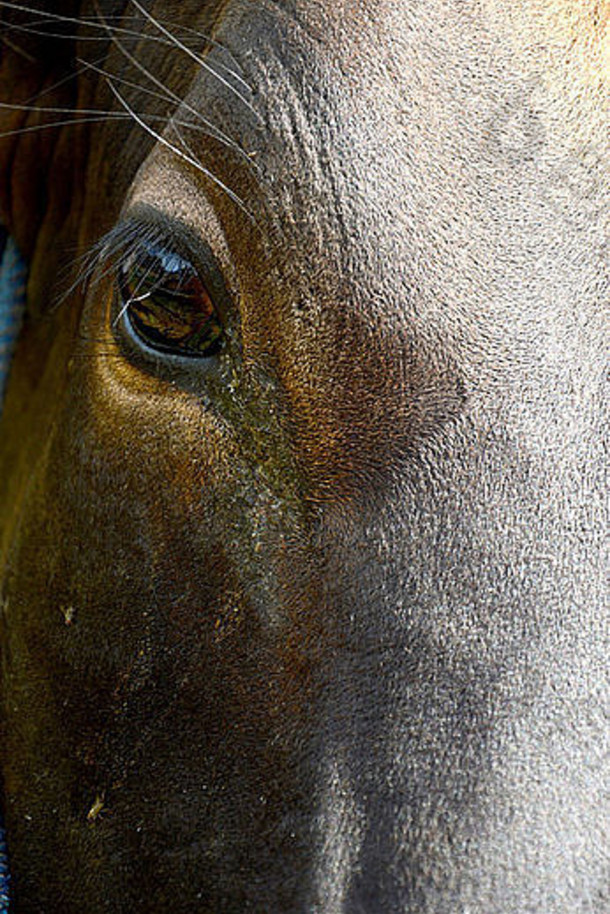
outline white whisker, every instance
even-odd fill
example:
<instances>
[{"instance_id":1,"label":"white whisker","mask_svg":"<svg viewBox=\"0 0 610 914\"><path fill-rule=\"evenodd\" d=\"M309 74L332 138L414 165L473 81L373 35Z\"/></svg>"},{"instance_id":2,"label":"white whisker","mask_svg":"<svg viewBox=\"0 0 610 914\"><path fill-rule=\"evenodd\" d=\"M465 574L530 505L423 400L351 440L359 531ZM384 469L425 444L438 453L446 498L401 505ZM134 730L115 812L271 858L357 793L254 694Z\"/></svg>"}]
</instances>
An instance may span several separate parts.
<instances>
[{"instance_id":1,"label":"white whisker","mask_svg":"<svg viewBox=\"0 0 610 914\"><path fill-rule=\"evenodd\" d=\"M39 27L56 20L43 19L26 24L13 23L5 27L7 31L16 31L21 33L37 35L47 38L51 38L63 40L73 40L77 38L79 42L104 42L108 40L107 31L103 34L94 36L81 34L82 32L70 34L50 31ZM125 36L145 40L175 48L175 43L164 37L150 35L134 30L112 26L112 31ZM104 29L100 24L92 21L88 24L89 28Z\"/></svg>"},{"instance_id":2,"label":"white whisker","mask_svg":"<svg viewBox=\"0 0 610 914\"><path fill-rule=\"evenodd\" d=\"M229 55L234 64L241 71L241 66L229 49L219 41L206 34L182 24L171 23L167 20L158 17L158 22L176 28L181 32L194 37L199 41L219 49ZM248 90L251 88L245 79L233 69L220 61L215 61L215 66L220 67ZM130 20L140 21L141 17L134 15L129 16L104 16L105 23L109 23L113 21L126 22ZM82 17L82 23L94 27L99 27L99 22L89 17ZM158 41L176 47L175 41L163 38L157 38ZM152 38L153 36L141 36Z\"/></svg>"},{"instance_id":3,"label":"white whisker","mask_svg":"<svg viewBox=\"0 0 610 914\"><path fill-rule=\"evenodd\" d=\"M197 39L200 43L203 42L228 54L236 67L243 71L241 66L227 46L207 34L182 24L169 21L158 16L158 22L176 29ZM249 84L237 73L225 64L216 60L216 65L220 66L229 73L237 80L243 84L245 88L251 89ZM114 16L105 16L107 22L117 18L120 21L136 20L140 22L140 17L133 15L124 17ZM83 17L83 22L90 21Z\"/></svg>"},{"instance_id":4,"label":"white whisker","mask_svg":"<svg viewBox=\"0 0 610 914\"><path fill-rule=\"evenodd\" d=\"M242 70L241 66L229 49L220 42L196 30L183 25L177 25L178 30L189 34L197 38L200 42L204 42L224 52L229 55L235 66ZM232 68L228 66L221 61L216 60L213 65L222 69L249 91L251 91L251 87L245 79L237 72ZM158 22L165 22L159 18Z\"/></svg>"},{"instance_id":5,"label":"white whisker","mask_svg":"<svg viewBox=\"0 0 610 914\"><path fill-rule=\"evenodd\" d=\"M18 3L13 2L13 0L0 0L0 8L8 8L14 11L22 12L34 15L40 15L41 11ZM63 22L80 25L81 20L77 18L48 12L44 15L50 20Z\"/></svg>"},{"instance_id":6,"label":"white whisker","mask_svg":"<svg viewBox=\"0 0 610 914\"><path fill-rule=\"evenodd\" d=\"M48 129L94 123L101 123L112 120L131 120L131 115L126 112L106 112L99 116L79 117L80 112L75 109L73 118L47 122L42 124L29 125L0 133L0 138L4 138L29 133L37 132ZM176 121L178 125L191 129L206 132L204 127L184 121ZM150 120L157 121L167 125L168 118L156 115L146 115ZM50 109L41 108L40 111L45 111Z\"/></svg>"}]
</instances>

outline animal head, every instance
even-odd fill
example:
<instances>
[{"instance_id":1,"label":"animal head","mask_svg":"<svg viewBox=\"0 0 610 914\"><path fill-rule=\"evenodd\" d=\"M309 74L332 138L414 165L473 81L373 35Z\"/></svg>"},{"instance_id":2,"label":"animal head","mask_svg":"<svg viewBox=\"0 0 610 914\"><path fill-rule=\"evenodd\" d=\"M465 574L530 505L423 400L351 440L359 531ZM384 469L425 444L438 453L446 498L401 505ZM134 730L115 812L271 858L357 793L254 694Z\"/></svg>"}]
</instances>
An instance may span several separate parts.
<instances>
[{"instance_id":1,"label":"animal head","mask_svg":"<svg viewBox=\"0 0 610 914\"><path fill-rule=\"evenodd\" d=\"M604 250L604 8L597 3L334 2L76 2L2 5L1 130L2 219L29 264L27 307L4 406L0 480L4 509L0 630L4 808L17 911L120 911L433 912L603 911L602 684L607 648L602 607Z\"/></svg>"}]
</instances>

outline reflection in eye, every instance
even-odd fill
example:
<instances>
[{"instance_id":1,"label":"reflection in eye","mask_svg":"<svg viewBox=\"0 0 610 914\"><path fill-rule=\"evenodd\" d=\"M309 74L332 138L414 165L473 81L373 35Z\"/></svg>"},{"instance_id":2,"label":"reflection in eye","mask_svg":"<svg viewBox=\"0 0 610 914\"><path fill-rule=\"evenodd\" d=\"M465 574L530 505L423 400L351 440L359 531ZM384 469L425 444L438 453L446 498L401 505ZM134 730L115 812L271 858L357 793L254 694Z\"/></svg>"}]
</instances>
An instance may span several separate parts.
<instances>
[{"instance_id":1,"label":"reflection in eye","mask_svg":"<svg viewBox=\"0 0 610 914\"><path fill-rule=\"evenodd\" d=\"M144 241L122 264L119 273L119 290L121 305L120 317L125 317L135 334L147 346L160 352L191 357L204 357L213 355L218 350L223 329L207 289L191 263L176 253L168 251L156 244Z\"/></svg>"}]
</instances>

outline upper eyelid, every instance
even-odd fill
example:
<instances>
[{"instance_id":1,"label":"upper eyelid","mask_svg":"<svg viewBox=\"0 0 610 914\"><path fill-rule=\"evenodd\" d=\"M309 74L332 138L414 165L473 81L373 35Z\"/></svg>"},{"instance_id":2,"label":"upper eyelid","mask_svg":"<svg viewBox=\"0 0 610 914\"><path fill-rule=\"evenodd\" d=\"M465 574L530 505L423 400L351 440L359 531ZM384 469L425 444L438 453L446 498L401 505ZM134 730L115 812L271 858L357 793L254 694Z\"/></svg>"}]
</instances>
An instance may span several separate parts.
<instances>
[{"instance_id":1,"label":"upper eyelid","mask_svg":"<svg viewBox=\"0 0 610 914\"><path fill-rule=\"evenodd\" d=\"M159 226L142 223L136 220L125 220L115 226L97 242L93 246L83 259L83 265L75 285L94 285L103 280L107 275L116 273L125 262L139 253L145 254L146 244L156 243L161 248L177 254L167 242L167 236Z\"/></svg>"},{"instance_id":2,"label":"upper eyelid","mask_svg":"<svg viewBox=\"0 0 610 914\"><path fill-rule=\"evenodd\" d=\"M67 294L81 288L87 291L91 285L95 285L114 273L126 259L135 255L147 244L152 243L169 252L179 255L186 261L194 264L197 259L196 254L197 246L196 241L190 228L150 204L137 204L130 211L126 212L120 220L87 251L80 261L77 276Z\"/></svg>"},{"instance_id":3,"label":"upper eyelid","mask_svg":"<svg viewBox=\"0 0 610 914\"><path fill-rule=\"evenodd\" d=\"M137 243L134 227L128 223L116 226L90 247L88 251L76 261L78 266L75 279L62 297L62 301L78 290L87 295L92 288L94 289L110 275L114 275L121 263L137 249Z\"/></svg>"}]
</instances>

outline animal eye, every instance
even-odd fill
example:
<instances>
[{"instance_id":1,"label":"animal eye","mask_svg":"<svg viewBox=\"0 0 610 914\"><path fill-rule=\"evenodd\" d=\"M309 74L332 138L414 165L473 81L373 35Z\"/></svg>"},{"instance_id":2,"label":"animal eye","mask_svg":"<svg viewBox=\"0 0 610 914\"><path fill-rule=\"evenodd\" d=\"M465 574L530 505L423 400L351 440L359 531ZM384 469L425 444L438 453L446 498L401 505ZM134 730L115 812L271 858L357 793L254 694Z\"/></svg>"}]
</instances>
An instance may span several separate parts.
<instances>
[{"instance_id":1,"label":"animal eye","mask_svg":"<svg viewBox=\"0 0 610 914\"><path fill-rule=\"evenodd\" d=\"M118 279L120 306L119 318L124 318L136 337L149 347L159 352L194 358L209 357L218 350L223 330L216 310L206 287L191 263L179 255L154 244L145 242L121 264Z\"/></svg>"}]
</instances>

